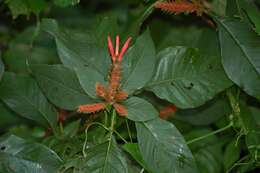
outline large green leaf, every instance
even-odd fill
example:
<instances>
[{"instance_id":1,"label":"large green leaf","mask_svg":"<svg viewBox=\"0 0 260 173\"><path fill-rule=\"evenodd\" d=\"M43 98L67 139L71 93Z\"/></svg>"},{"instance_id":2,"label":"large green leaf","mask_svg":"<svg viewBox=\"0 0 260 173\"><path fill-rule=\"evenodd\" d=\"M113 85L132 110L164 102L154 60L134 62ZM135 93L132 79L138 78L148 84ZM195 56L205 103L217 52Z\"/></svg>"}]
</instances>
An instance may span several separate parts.
<instances>
[{"instance_id":1,"label":"large green leaf","mask_svg":"<svg viewBox=\"0 0 260 173\"><path fill-rule=\"evenodd\" d=\"M45 146L41 144L26 141L23 139L12 135L5 138L0 138L0 172L11 173L55 173L57 172L62 161L56 153L50 149Z\"/></svg>"},{"instance_id":2,"label":"large green leaf","mask_svg":"<svg viewBox=\"0 0 260 173\"><path fill-rule=\"evenodd\" d=\"M212 100L201 106L193 109L184 109L179 110L176 112L176 116L174 116L174 119L176 119L184 121L189 123L193 125L208 125L215 122L221 118L221 117L230 115L231 114L231 110L229 104L227 100L223 98L219 98Z\"/></svg>"},{"instance_id":3,"label":"large green leaf","mask_svg":"<svg viewBox=\"0 0 260 173\"><path fill-rule=\"evenodd\" d=\"M121 150L117 147L115 143L113 142L110 143L111 145L107 142L103 144L102 144L89 148L86 152L85 171L85 173L94 173L92 172L101 173L128 173L128 169L125 158L122 155L122 154Z\"/></svg>"},{"instance_id":4,"label":"large green leaf","mask_svg":"<svg viewBox=\"0 0 260 173\"><path fill-rule=\"evenodd\" d=\"M164 99L175 104L177 107L184 108L191 108L199 106L203 104L207 101L211 99L218 93L222 91L228 87L232 85L228 78L226 76L221 65L220 60L215 56L208 56L208 57L200 55L198 51L192 48L178 47L164 49L158 55L158 61L154 76L152 80L146 85L147 89L153 91L159 98Z\"/></svg>"},{"instance_id":5,"label":"large green leaf","mask_svg":"<svg viewBox=\"0 0 260 173\"><path fill-rule=\"evenodd\" d=\"M124 102L123 102L124 104L127 108L128 113L127 118L134 121L145 121L153 119L157 117L158 117L158 113L154 107L153 106L153 105L148 102L147 101L137 97L132 97L130 98Z\"/></svg>"},{"instance_id":6,"label":"large green leaf","mask_svg":"<svg viewBox=\"0 0 260 173\"><path fill-rule=\"evenodd\" d=\"M52 106L47 100L41 91L37 84L30 76L24 75L18 75L11 73L5 72L2 81L0 85L0 97L3 101L9 107L14 111L22 116L37 122L42 125L47 126L54 128L57 120L57 114Z\"/></svg>"},{"instance_id":7,"label":"large green leaf","mask_svg":"<svg viewBox=\"0 0 260 173\"><path fill-rule=\"evenodd\" d=\"M182 173L196 173L197 171L196 165L192 155L183 137L179 132L174 126L174 125L166 121L162 120L160 118L145 122L136 122L138 141L140 150L143 157L144 161L148 168L150 170L154 173L177 173L181 172Z\"/></svg>"},{"instance_id":8,"label":"large green leaf","mask_svg":"<svg viewBox=\"0 0 260 173\"><path fill-rule=\"evenodd\" d=\"M30 69L32 70L34 76L35 76L38 83L45 94L49 100L57 106L64 109L69 110L75 110L78 106L83 104L90 103L91 101L90 97L87 95L81 87L76 75L74 71L62 65L30 65Z\"/></svg>"},{"instance_id":9,"label":"large green leaf","mask_svg":"<svg viewBox=\"0 0 260 173\"><path fill-rule=\"evenodd\" d=\"M97 98L96 91L96 84L98 83L103 85L105 84L105 80L104 76L97 71L89 67L80 67L75 69L81 85L85 92L92 98Z\"/></svg>"},{"instance_id":10,"label":"large green leaf","mask_svg":"<svg viewBox=\"0 0 260 173\"><path fill-rule=\"evenodd\" d=\"M219 35L221 50L222 62L225 70L229 78L239 86L246 92L250 95L260 99L260 63L259 59L260 49L260 40L256 33L246 24L237 20L223 19L216 19L218 24L219 30Z\"/></svg>"},{"instance_id":11,"label":"large green leaf","mask_svg":"<svg viewBox=\"0 0 260 173\"><path fill-rule=\"evenodd\" d=\"M108 70L110 63L110 58L107 49L99 47L95 40L89 40L87 36L73 32L65 31L61 29L56 21L49 19L45 19L42 23L42 27L44 31L48 32L50 34L55 38L57 47L57 51L60 58L63 64L68 67L73 69L73 68L77 67L90 66L105 76L107 76Z\"/></svg>"},{"instance_id":12,"label":"large green leaf","mask_svg":"<svg viewBox=\"0 0 260 173\"><path fill-rule=\"evenodd\" d=\"M156 56L155 55L155 48L149 31L147 31L139 37L137 39L134 45L127 51L126 55L123 60L122 65L123 63L122 72L123 78L122 83L122 87L128 94L132 93L136 90L140 89L151 79L153 70L154 70L155 60Z\"/></svg>"}]
</instances>

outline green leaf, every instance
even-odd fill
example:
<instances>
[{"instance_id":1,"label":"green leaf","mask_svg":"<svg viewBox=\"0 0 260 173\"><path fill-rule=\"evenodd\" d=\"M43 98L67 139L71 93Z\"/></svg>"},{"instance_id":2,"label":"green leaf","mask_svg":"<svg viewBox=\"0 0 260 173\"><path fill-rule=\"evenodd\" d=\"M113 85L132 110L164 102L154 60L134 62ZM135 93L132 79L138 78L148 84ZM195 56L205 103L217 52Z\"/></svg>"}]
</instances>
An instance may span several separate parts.
<instances>
[{"instance_id":1,"label":"green leaf","mask_svg":"<svg viewBox=\"0 0 260 173\"><path fill-rule=\"evenodd\" d=\"M12 14L13 18L15 18L20 15L29 15L30 11L27 5L24 1L25 0L5 0L5 2L8 6Z\"/></svg>"},{"instance_id":2,"label":"green leaf","mask_svg":"<svg viewBox=\"0 0 260 173\"><path fill-rule=\"evenodd\" d=\"M223 98L219 98L212 100L201 106L193 109L181 109L176 112L176 116L174 116L174 119L176 119L187 122L193 125L208 125L213 123L220 119L221 117L230 115L231 114L231 110L229 104L227 100Z\"/></svg>"},{"instance_id":3,"label":"green leaf","mask_svg":"<svg viewBox=\"0 0 260 173\"><path fill-rule=\"evenodd\" d=\"M137 143L127 143L123 145L122 148L134 158L141 166L145 168L146 166L145 167L144 162L142 156L140 152L139 147Z\"/></svg>"},{"instance_id":4,"label":"green leaf","mask_svg":"<svg viewBox=\"0 0 260 173\"><path fill-rule=\"evenodd\" d=\"M128 93L132 93L137 90L140 89L151 79L153 70L155 65L155 49L154 44L151 38L150 33L151 32L147 31L139 37L137 38L136 42L127 52L122 62L122 73L123 77L122 84L122 89Z\"/></svg>"},{"instance_id":5,"label":"green leaf","mask_svg":"<svg viewBox=\"0 0 260 173\"><path fill-rule=\"evenodd\" d=\"M185 173L196 173L197 171L196 165L192 155L183 137L179 132L174 126L174 125L166 121L162 120L160 118L145 122L136 122L137 134L139 147L143 158L146 165L147 165L148 169L155 173L180 173L178 172Z\"/></svg>"},{"instance_id":6,"label":"green leaf","mask_svg":"<svg viewBox=\"0 0 260 173\"><path fill-rule=\"evenodd\" d=\"M13 18L15 18L19 16L20 15L28 15L32 12L36 14L40 12L45 9L47 4L46 4L45 0L36 0L38 1L32 0L5 0L5 2L8 6L11 11Z\"/></svg>"},{"instance_id":7,"label":"green leaf","mask_svg":"<svg viewBox=\"0 0 260 173\"><path fill-rule=\"evenodd\" d=\"M55 173L57 172L62 161L56 153L47 147L41 144L26 141L23 139L12 135L5 138L0 138L0 149L1 147L0 156L0 172L11 173L36 173L34 172L41 173Z\"/></svg>"},{"instance_id":8,"label":"green leaf","mask_svg":"<svg viewBox=\"0 0 260 173\"><path fill-rule=\"evenodd\" d=\"M255 31L260 35L260 13L258 8L254 3L254 1L250 0L239 0L240 8L244 9L246 12L248 16L253 23L255 27Z\"/></svg>"},{"instance_id":9,"label":"green leaf","mask_svg":"<svg viewBox=\"0 0 260 173\"><path fill-rule=\"evenodd\" d=\"M199 106L203 104L207 101L211 99L217 94L232 85L228 78L227 78L221 65L220 61L217 56L208 56L208 57L200 55L198 51L192 48L178 47L172 48L167 48L162 51L158 54L158 60L157 65L153 79L146 85L147 89L153 91L159 98L164 99L175 104L177 107L184 108L193 108Z\"/></svg>"},{"instance_id":10,"label":"green leaf","mask_svg":"<svg viewBox=\"0 0 260 173\"><path fill-rule=\"evenodd\" d=\"M81 85L84 90L90 97L95 99L97 98L96 91L96 85L97 83L105 85L104 76L97 71L89 67L80 67L75 69Z\"/></svg>"},{"instance_id":11,"label":"green leaf","mask_svg":"<svg viewBox=\"0 0 260 173\"><path fill-rule=\"evenodd\" d=\"M240 103L240 115L239 119L242 126L243 132L244 130L244 135L246 135L246 143L247 147L251 154L252 159L256 161L260 158L260 132L259 126L258 128L257 125L251 112L247 106L242 100Z\"/></svg>"},{"instance_id":12,"label":"green leaf","mask_svg":"<svg viewBox=\"0 0 260 173\"><path fill-rule=\"evenodd\" d=\"M227 74L230 79L239 86L246 92L250 95L260 99L260 63L259 59L260 49L260 40L256 33L252 31L250 27L246 24L237 20L221 19L216 19L218 24L219 30L219 36L221 49L222 63Z\"/></svg>"},{"instance_id":13,"label":"green leaf","mask_svg":"<svg viewBox=\"0 0 260 173\"><path fill-rule=\"evenodd\" d=\"M1 112L0 121L0 130L4 129L10 126L19 124L20 119L15 112L11 111L1 100L0 102L0 114Z\"/></svg>"},{"instance_id":14,"label":"green leaf","mask_svg":"<svg viewBox=\"0 0 260 173\"><path fill-rule=\"evenodd\" d=\"M56 125L57 117L56 112L52 106L47 100L41 91L37 84L30 76L24 75L18 75L11 73L6 72L3 77L2 81L0 85L0 97L6 105L14 111L24 117L32 120L44 126L49 126L54 129Z\"/></svg>"},{"instance_id":15,"label":"green leaf","mask_svg":"<svg viewBox=\"0 0 260 173\"><path fill-rule=\"evenodd\" d=\"M110 58L107 49L102 48L97 45L96 40L89 41L86 36L81 35L74 32L64 31L61 29L56 21L51 19L44 19L42 22L42 29L50 34L54 37L56 41L57 51L60 58L63 64L67 67L73 69L79 67L89 66L94 69L100 73L106 77L109 70L110 62Z\"/></svg>"},{"instance_id":16,"label":"green leaf","mask_svg":"<svg viewBox=\"0 0 260 173\"><path fill-rule=\"evenodd\" d=\"M102 144L89 148L86 152L85 171L85 173L101 172L104 173L128 173L128 170L125 158L122 155L122 154L121 150L117 147L115 143L113 141L110 146L107 141L106 143Z\"/></svg>"},{"instance_id":17,"label":"green leaf","mask_svg":"<svg viewBox=\"0 0 260 173\"><path fill-rule=\"evenodd\" d=\"M30 69L31 69L39 85L48 99L58 107L68 110L74 110L80 105L89 103L92 101L88 95L84 93L84 91L81 87L76 75L74 71L62 65L30 65Z\"/></svg>"},{"instance_id":18,"label":"green leaf","mask_svg":"<svg viewBox=\"0 0 260 173\"><path fill-rule=\"evenodd\" d=\"M225 149L224 156L224 165L225 171L228 171L239 158L240 156L240 145L236 145L236 140L232 140L226 147Z\"/></svg>"},{"instance_id":19,"label":"green leaf","mask_svg":"<svg viewBox=\"0 0 260 173\"><path fill-rule=\"evenodd\" d=\"M79 1L81 0L54 0L54 2L57 6L64 7L73 6L81 2Z\"/></svg>"},{"instance_id":20,"label":"green leaf","mask_svg":"<svg viewBox=\"0 0 260 173\"><path fill-rule=\"evenodd\" d=\"M65 126L64 131L64 136L66 136L66 138L71 138L75 136L76 136L76 135L78 132L80 128L80 125L81 121L79 118L79 120L72 122L69 124Z\"/></svg>"},{"instance_id":21,"label":"green leaf","mask_svg":"<svg viewBox=\"0 0 260 173\"><path fill-rule=\"evenodd\" d=\"M120 32L118 26L118 16L112 13L113 14L109 14L103 13L105 14L99 14L95 16L91 29L91 35L94 42L103 47L107 45L107 38L109 34L112 38L113 38L117 37L115 36L121 33ZM106 51L108 50L106 49L105 49Z\"/></svg>"},{"instance_id":22,"label":"green leaf","mask_svg":"<svg viewBox=\"0 0 260 173\"><path fill-rule=\"evenodd\" d=\"M134 121L145 121L153 119L157 117L158 117L158 113L156 109L153 106L153 105L148 102L147 101L137 97L132 97L123 102L123 103L127 108L128 113L127 118Z\"/></svg>"},{"instance_id":23,"label":"green leaf","mask_svg":"<svg viewBox=\"0 0 260 173\"><path fill-rule=\"evenodd\" d=\"M196 142L189 144L191 150L195 159L200 173L218 173L222 172L223 159L222 144L223 141L219 139L214 135L209 137L208 137ZM194 129L189 133L186 135L186 139L192 140L192 139L200 137L209 133L213 131L207 129L203 129L199 128L201 129Z\"/></svg>"}]
</instances>

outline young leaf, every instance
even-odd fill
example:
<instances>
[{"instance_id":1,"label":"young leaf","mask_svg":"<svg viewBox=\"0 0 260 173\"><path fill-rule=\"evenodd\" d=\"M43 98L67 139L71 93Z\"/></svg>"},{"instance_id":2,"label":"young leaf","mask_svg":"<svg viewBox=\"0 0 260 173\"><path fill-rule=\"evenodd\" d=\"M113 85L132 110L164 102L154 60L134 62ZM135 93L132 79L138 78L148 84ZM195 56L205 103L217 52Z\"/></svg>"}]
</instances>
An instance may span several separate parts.
<instances>
[{"instance_id":1,"label":"young leaf","mask_svg":"<svg viewBox=\"0 0 260 173\"><path fill-rule=\"evenodd\" d=\"M58 170L62 162L58 155L53 151L47 147L41 144L26 141L23 139L12 135L7 137L0 139L0 172L13 173L20 173L24 172L29 173L56 173Z\"/></svg>"},{"instance_id":2,"label":"young leaf","mask_svg":"<svg viewBox=\"0 0 260 173\"><path fill-rule=\"evenodd\" d=\"M63 31L55 20L50 19L46 19L42 21L42 26L43 30L49 33L55 38L57 47L57 51L60 58L63 64L67 67L72 69L78 67L90 66L94 69L101 73L103 76L107 76L109 70L110 60L107 49L103 49L96 44L96 40L89 41L81 35L80 36L76 33L67 31Z\"/></svg>"},{"instance_id":3,"label":"young leaf","mask_svg":"<svg viewBox=\"0 0 260 173\"><path fill-rule=\"evenodd\" d=\"M122 72L123 77L122 82L122 89L128 93L132 93L136 90L140 89L151 79L153 70L154 70L155 60L155 49L154 44L150 35L149 31L146 31L145 33L138 38L137 39L135 44L127 51L126 55L123 60L122 65L123 63Z\"/></svg>"},{"instance_id":4,"label":"young leaf","mask_svg":"<svg viewBox=\"0 0 260 173\"><path fill-rule=\"evenodd\" d=\"M80 105L93 102L90 98L84 91L80 85L79 81L74 71L62 65L30 65L30 69L32 70L34 76L35 76L38 83L43 91L50 101L56 105L58 107L68 110L74 110Z\"/></svg>"},{"instance_id":5,"label":"young leaf","mask_svg":"<svg viewBox=\"0 0 260 173\"><path fill-rule=\"evenodd\" d=\"M97 98L96 91L96 83L105 84L104 77L104 76L97 71L89 67L78 67L80 68L76 68L75 70L78 77L81 85L84 90L90 97L95 99Z\"/></svg>"},{"instance_id":6,"label":"young leaf","mask_svg":"<svg viewBox=\"0 0 260 173\"><path fill-rule=\"evenodd\" d=\"M210 56L208 57L200 55L198 51L192 48L178 47L172 48L167 48L162 51L158 54L158 62L153 79L146 85L147 89L153 91L159 98L164 99L175 104L177 107L184 108L193 108L199 106L203 104L207 101L211 99L217 94L232 85L232 84L226 76L222 67L219 59L215 56Z\"/></svg>"},{"instance_id":7,"label":"young leaf","mask_svg":"<svg viewBox=\"0 0 260 173\"><path fill-rule=\"evenodd\" d=\"M124 104L127 108L128 113L127 118L133 121L145 121L153 119L157 117L158 117L158 113L154 107L153 106L153 105L148 102L147 101L137 97L132 97L130 98L124 102L123 102Z\"/></svg>"},{"instance_id":8,"label":"young leaf","mask_svg":"<svg viewBox=\"0 0 260 173\"><path fill-rule=\"evenodd\" d=\"M37 84L30 76L24 75L17 75L13 73L5 72L0 85L0 97L6 105L14 111L24 117L32 120L44 126L49 126L55 129L57 119L57 115L52 106L47 100L41 91Z\"/></svg>"},{"instance_id":9,"label":"young leaf","mask_svg":"<svg viewBox=\"0 0 260 173\"><path fill-rule=\"evenodd\" d=\"M147 165L148 169L155 173L177 173L181 172L184 173L194 173L198 172L195 162L191 153L184 139L177 129L174 126L174 125L166 121L165 121L158 118L153 120L145 122L136 122L137 134L139 147L143 158L146 165Z\"/></svg>"},{"instance_id":10,"label":"young leaf","mask_svg":"<svg viewBox=\"0 0 260 173\"><path fill-rule=\"evenodd\" d=\"M110 146L107 141L106 143L101 144L90 148L86 151L86 163L85 161L86 167L86 173L100 172L105 173L128 173L128 171L127 164L125 159L122 155L121 151L116 145L113 141Z\"/></svg>"}]
</instances>

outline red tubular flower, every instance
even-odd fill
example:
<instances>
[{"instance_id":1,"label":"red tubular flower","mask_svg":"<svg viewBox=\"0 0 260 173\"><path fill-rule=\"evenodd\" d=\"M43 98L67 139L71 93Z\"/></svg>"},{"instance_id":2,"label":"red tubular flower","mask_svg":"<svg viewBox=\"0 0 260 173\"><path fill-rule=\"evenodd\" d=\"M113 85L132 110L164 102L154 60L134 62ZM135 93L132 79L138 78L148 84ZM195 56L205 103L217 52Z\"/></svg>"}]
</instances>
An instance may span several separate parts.
<instances>
[{"instance_id":1,"label":"red tubular flower","mask_svg":"<svg viewBox=\"0 0 260 173\"><path fill-rule=\"evenodd\" d=\"M108 87L103 86L99 83L96 84L96 95L104 99L106 103L98 103L94 104L82 105L78 107L78 112L85 113L92 113L100 111L105 109L108 104L112 105L120 116L127 116L127 108L123 105L116 103L125 100L128 96L128 94L120 89L121 71L121 62L124 55L128 48L132 38L128 38L126 42L124 44L119 54L119 50L120 44L120 40L119 36L116 36L116 41L115 50L112 41L110 36L109 35L107 39L108 41L108 49L111 56L112 63L110 72L109 77Z\"/></svg>"}]
</instances>

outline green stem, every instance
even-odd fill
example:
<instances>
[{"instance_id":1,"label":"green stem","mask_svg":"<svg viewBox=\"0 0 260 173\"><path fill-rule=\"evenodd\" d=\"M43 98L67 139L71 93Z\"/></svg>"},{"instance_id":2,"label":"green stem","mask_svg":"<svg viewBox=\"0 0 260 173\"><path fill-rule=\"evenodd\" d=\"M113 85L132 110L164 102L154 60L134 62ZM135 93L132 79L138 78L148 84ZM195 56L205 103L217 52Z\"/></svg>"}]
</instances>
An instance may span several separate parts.
<instances>
[{"instance_id":1,"label":"green stem","mask_svg":"<svg viewBox=\"0 0 260 173\"><path fill-rule=\"evenodd\" d=\"M94 122L92 123L86 128L85 133L85 139L82 151L84 157L86 157L86 153L85 150L87 146L88 136L88 132L89 128L93 126L93 125L97 125L102 127L103 128L108 131L109 131L111 130L102 124L98 122Z\"/></svg>"},{"instance_id":2,"label":"green stem","mask_svg":"<svg viewBox=\"0 0 260 173\"><path fill-rule=\"evenodd\" d=\"M125 142L123 143L128 143L126 139L120 135L120 133L115 130L114 129L115 134Z\"/></svg>"},{"instance_id":3,"label":"green stem","mask_svg":"<svg viewBox=\"0 0 260 173\"><path fill-rule=\"evenodd\" d=\"M107 128L108 120L108 113L105 109L104 114L105 112L105 118L104 123Z\"/></svg>"},{"instance_id":4,"label":"green stem","mask_svg":"<svg viewBox=\"0 0 260 173\"><path fill-rule=\"evenodd\" d=\"M128 133L131 143L133 143L131 132L129 126L128 121L129 120L125 119Z\"/></svg>"},{"instance_id":5,"label":"green stem","mask_svg":"<svg viewBox=\"0 0 260 173\"><path fill-rule=\"evenodd\" d=\"M106 165L108 161L108 157L111 147L112 143L112 139L114 130L115 121L116 117L116 112L114 108L112 111L111 123L110 127L110 131L109 136L108 143L109 141L107 150L106 154L104 167L102 172L106 172Z\"/></svg>"},{"instance_id":6,"label":"green stem","mask_svg":"<svg viewBox=\"0 0 260 173\"><path fill-rule=\"evenodd\" d=\"M226 126L222 128L207 134L191 140L187 142L188 145L201 140L214 135L218 133L222 132L228 129L234 125L231 123Z\"/></svg>"}]
</instances>

